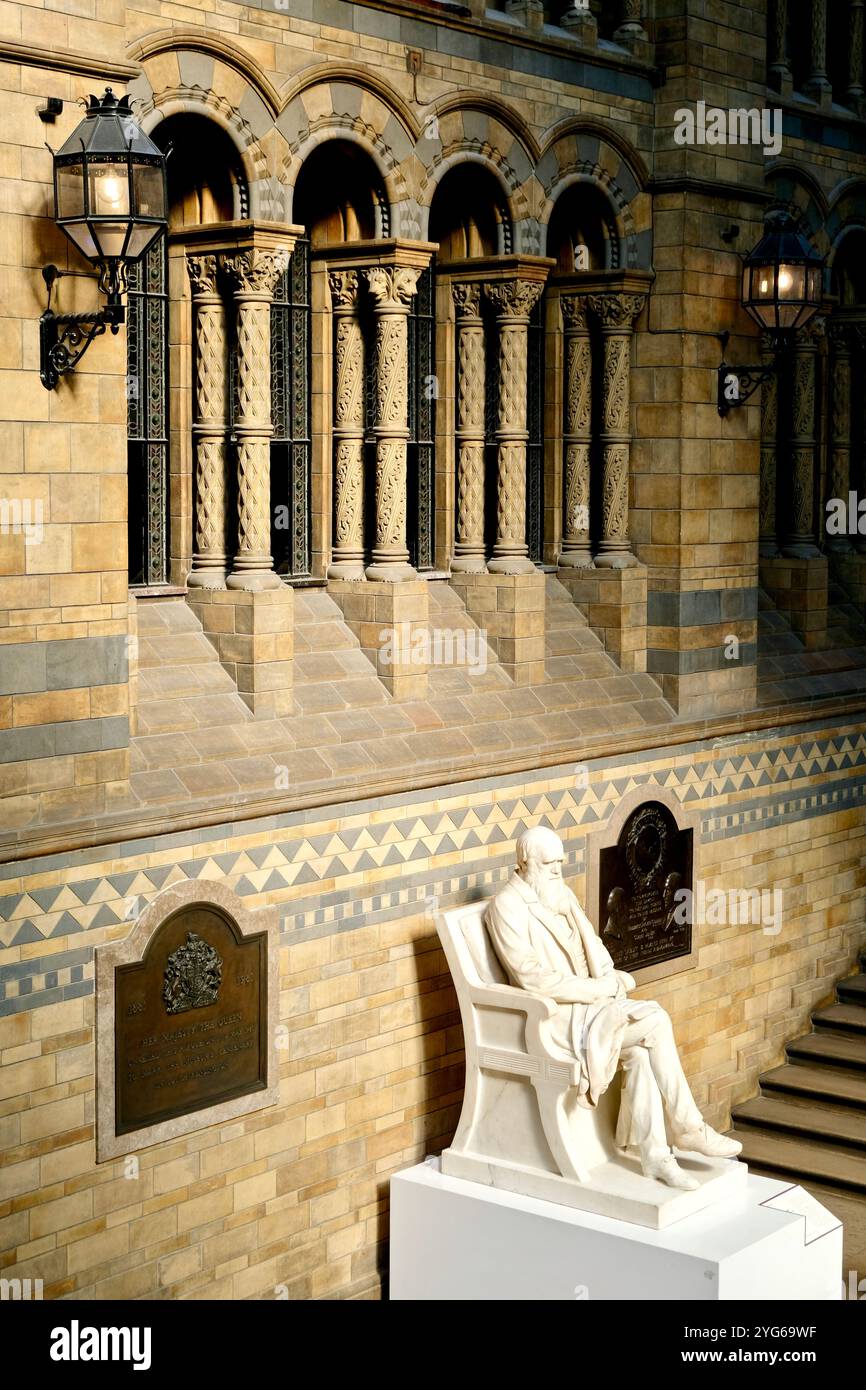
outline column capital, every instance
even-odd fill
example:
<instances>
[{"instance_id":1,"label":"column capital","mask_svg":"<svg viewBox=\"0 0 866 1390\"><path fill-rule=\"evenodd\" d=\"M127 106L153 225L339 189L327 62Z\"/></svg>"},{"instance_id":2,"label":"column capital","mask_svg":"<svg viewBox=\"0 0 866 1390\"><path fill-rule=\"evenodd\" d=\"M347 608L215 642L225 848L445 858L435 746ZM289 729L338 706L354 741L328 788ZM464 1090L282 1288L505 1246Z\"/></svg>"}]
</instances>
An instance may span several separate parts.
<instances>
[{"instance_id":1,"label":"column capital","mask_svg":"<svg viewBox=\"0 0 866 1390\"><path fill-rule=\"evenodd\" d=\"M193 254L187 253L187 266L192 292L195 297L217 296L218 262L217 256L213 254Z\"/></svg>"},{"instance_id":2,"label":"column capital","mask_svg":"<svg viewBox=\"0 0 866 1390\"><path fill-rule=\"evenodd\" d=\"M328 281L333 307L347 309L354 308L358 300L360 286L359 273L355 270L347 269L328 272Z\"/></svg>"},{"instance_id":3,"label":"column capital","mask_svg":"<svg viewBox=\"0 0 866 1390\"><path fill-rule=\"evenodd\" d=\"M451 286L452 296L455 306L457 318L476 318L480 317L481 295L481 285L473 282L454 282Z\"/></svg>"},{"instance_id":4,"label":"column capital","mask_svg":"<svg viewBox=\"0 0 866 1390\"><path fill-rule=\"evenodd\" d=\"M417 267L397 266L376 266L364 272L369 292L380 310L406 311L416 292L420 271Z\"/></svg>"},{"instance_id":5,"label":"column capital","mask_svg":"<svg viewBox=\"0 0 866 1390\"><path fill-rule=\"evenodd\" d=\"M262 250L254 247L248 250L222 257L222 269L233 285L234 293L239 296L251 296L271 298L281 277L288 269L291 253L283 247L278 250Z\"/></svg>"},{"instance_id":6,"label":"column capital","mask_svg":"<svg viewBox=\"0 0 866 1390\"><path fill-rule=\"evenodd\" d=\"M495 308L498 316L507 319L528 319L541 296L544 286L543 281L519 279L501 280L484 285L484 295Z\"/></svg>"},{"instance_id":7,"label":"column capital","mask_svg":"<svg viewBox=\"0 0 866 1390\"><path fill-rule=\"evenodd\" d=\"M604 329L630 332L634 322L642 309L646 300L645 294L611 292L604 294L594 294L587 297L588 306L599 319Z\"/></svg>"},{"instance_id":8,"label":"column capital","mask_svg":"<svg viewBox=\"0 0 866 1390\"><path fill-rule=\"evenodd\" d=\"M562 295L560 299L561 310L566 331L589 331L588 311L590 307L588 297L580 294Z\"/></svg>"}]
</instances>

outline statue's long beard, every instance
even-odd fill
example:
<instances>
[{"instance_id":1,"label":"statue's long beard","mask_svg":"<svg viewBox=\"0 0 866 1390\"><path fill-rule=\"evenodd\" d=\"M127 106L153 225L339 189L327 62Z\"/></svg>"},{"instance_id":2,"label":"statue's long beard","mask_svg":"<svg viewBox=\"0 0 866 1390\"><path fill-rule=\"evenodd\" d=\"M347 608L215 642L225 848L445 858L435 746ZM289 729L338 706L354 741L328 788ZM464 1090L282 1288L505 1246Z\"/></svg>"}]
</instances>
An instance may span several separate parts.
<instances>
[{"instance_id":1,"label":"statue's long beard","mask_svg":"<svg viewBox=\"0 0 866 1390\"><path fill-rule=\"evenodd\" d=\"M563 915L568 912L570 905L570 891L563 880L551 878L530 871L527 875L527 880L542 906L549 910Z\"/></svg>"}]
</instances>

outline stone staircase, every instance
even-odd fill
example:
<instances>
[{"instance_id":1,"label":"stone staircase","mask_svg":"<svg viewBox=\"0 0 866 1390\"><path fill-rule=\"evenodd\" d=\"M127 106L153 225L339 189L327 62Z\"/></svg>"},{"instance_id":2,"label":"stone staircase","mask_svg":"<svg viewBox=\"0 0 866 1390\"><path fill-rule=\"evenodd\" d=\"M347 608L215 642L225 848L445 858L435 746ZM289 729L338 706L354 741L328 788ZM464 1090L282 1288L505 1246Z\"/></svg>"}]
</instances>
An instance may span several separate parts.
<instances>
[{"instance_id":1,"label":"stone staircase","mask_svg":"<svg viewBox=\"0 0 866 1390\"><path fill-rule=\"evenodd\" d=\"M786 1048L787 1062L759 1077L760 1095L733 1108L731 1133L743 1143L742 1158L757 1172L786 1175L805 1181L840 1187L866 1193L866 972L866 952L860 955L861 973L844 979L836 986L836 1002L812 1013L812 1033L791 1042Z\"/></svg>"}]
</instances>

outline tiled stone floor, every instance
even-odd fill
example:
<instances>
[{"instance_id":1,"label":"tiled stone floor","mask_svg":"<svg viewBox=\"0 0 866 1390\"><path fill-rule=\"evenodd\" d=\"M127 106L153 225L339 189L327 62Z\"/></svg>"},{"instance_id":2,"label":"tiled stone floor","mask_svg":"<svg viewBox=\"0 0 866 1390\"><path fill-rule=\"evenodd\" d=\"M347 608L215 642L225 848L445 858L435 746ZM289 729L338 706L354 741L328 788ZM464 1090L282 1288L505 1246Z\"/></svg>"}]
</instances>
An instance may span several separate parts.
<instances>
[{"instance_id":1,"label":"tiled stone floor","mask_svg":"<svg viewBox=\"0 0 866 1390\"><path fill-rule=\"evenodd\" d=\"M763 705L774 705L823 696L843 695L866 689L866 625L852 605L844 601L830 606L828 620L827 646L825 650L807 651L783 614L776 610L767 596L762 592L758 623L758 700Z\"/></svg>"}]
</instances>

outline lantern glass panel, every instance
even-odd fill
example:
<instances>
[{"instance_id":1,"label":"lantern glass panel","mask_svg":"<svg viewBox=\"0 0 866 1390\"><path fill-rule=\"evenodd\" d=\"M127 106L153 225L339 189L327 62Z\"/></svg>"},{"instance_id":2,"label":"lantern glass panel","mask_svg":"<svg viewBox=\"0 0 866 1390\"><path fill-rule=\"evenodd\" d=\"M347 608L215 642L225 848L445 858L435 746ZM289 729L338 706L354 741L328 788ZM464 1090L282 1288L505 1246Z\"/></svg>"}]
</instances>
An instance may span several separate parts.
<instances>
[{"instance_id":1,"label":"lantern glass panel","mask_svg":"<svg viewBox=\"0 0 866 1390\"><path fill-rule=\"evenodd\" d=\"M89 203L88 212L91 217L130 217L130 195L128 175L128 167L125 162L91 164L88 168L88 189ZM112 251L105 254L117 254Z\"/></svg>"},{"instance_id":2,"label":"lantern glass panel","mask_svg":"<svg viewBox=\"0 0 866 1390\"><path fill-rule=\"evenodd\" d=\"M63 229L68 237L73 241L86 258L93 260L97 259L100 253L92 235L89 225L83 221L79 223L65 223Z\"/></svg>"},{"instance_id":3,"label":"lantern glass panel","mask_svg":"<svg viewBox=\"0 0 866 1390\"><path fill-rule=\"evenodd\" d=\"M81 164L73 165L59 166L57 170L56 190L57 194L57 217L63 219L84 216L84 182Z\"/></svg>"},{"instance_id":4,"label":"lantern glass panel","mask_svg":"<svg viewBox=\"0 0 866 1390\"><path fill-rule=\"evenodd\" d=\"M115 258L125 255L125 250L129 228L129 223L124 221L116 223L100 223L93 224L93 229L98 242L99 252L103 258Z\"/></svg>"},{"instance_id":5,"label":"lantern glass panel","mask_svg":"<svg viewBox=\"0 0 866 1390\"><path fill-rule=\"evenodd\" d=\"M133 167L133 177L135 193L136 212L139 216L151 218L164 218L165 214L164 179L162 169L152 165L139 165Z\"/></svg>"},{"instance_id":6,"label":"lantern glass panel","mask_svg":"<svg viewBox=\"0 0 866 1390\"><path fill-rule=\"evenodd\" d=\"M160 233L163 229L161 225L146 224L140 225L134 225L131 230L126 255L128 260L133 260L143 255L152 242Z\"/></svg>"}]
</instances>

